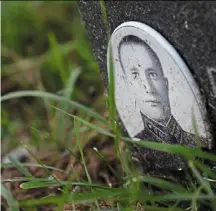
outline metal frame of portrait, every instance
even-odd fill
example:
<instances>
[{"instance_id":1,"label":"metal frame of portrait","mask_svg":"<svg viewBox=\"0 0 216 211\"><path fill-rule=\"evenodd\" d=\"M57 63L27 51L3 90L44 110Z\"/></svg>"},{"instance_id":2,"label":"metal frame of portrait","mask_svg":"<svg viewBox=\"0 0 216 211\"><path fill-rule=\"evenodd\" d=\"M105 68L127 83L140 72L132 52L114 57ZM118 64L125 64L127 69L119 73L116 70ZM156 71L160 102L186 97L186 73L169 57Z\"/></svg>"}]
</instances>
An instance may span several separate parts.
<instances>
[{"instance_id":1,"label":"metal frame of portrait","mask_svg":"<svg viewBox=\"0 0 216 211\"><path fill-rule=\"evenodd\" d=\"M209 124L206 115L206 110L198 87L190 71L185 63L173 46L160 34L155 30L149 26L143 23L133 21L129 21L122 24L117 27L112 34L109 41L107 55L107 64L108 78L109 76L109 52L112 47L112 53L115 76L115 98L118 114L125 129L130 137L135 139L137 134L144 130L146 126L143 121L142 115L140 113L140 106L137 106L136 102L137 100L129 87L128 82L129 84L128 78L124 72L122 66L119 56L119 46L123 38L129 36L134 36L144 41L157 56L161 65L164 76L168 81L168 95L171 113L177 123L182 129L188 133L194 134L193 121L193 116L195 118L199 135L203 137L206 141L205 148L211 148L211 135L209 131Z\"/></svg>"}]
</instances>

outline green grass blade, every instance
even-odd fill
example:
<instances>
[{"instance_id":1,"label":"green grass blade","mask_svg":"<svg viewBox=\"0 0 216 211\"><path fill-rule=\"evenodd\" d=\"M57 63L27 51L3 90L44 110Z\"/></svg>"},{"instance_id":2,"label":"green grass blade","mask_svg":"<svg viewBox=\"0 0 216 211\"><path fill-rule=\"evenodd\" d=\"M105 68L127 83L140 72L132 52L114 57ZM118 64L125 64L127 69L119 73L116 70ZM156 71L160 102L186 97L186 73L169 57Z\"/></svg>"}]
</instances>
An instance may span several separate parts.
<instances>
[{"instance_id":1,"label":"green grass blade","mask_svg":"<svg viewBox=\"0 0 216 211\"><path fill-rule=\"evenodd\" d=\"M161 202L159 203L167 202L165 203L176 201L190 201L194 200L195 197L197 201L201 201L206 200L212 201L216 200L216 196L211 196L203 194L201 194L197 196L196 193L180 193L176 194L172 193L173 194L166 194L162 193L159 195L150 195L142 194L136 195L136 201L145 202L151 201L152 202ZM117 200L121 201L130 200L131 196L131 194L130 193L126 193L124 194L123 194L116 199Z\"/></svg>"},{"instance_id":2,"label":"green grass blade","mask_svg":"<svg viewBox=\"0 0 216 211\"><path fill-rule=\"evenodd\" d=\"M163 143L159 143L154 141L148 141L142 140L139 142L132 141L130 138L124 137L118 137L122 140L128 143L133 144L139 145L139 146L166 152L174 153L179 154L187 158L193 158L194 156L212 160L215 161L216 161L216 156L210 153L205 152L200 149L196 149L183 146L179 145L175 145ZM70 116L71 116L81 122L87 126L88 126L94 130L102 134L107 135L111 137L115 137L115 135L109 132L108 132L104 129L91 123L87 122L81 118L77 117L78 116L73 115L61 110L61 109L54 107L56 109Z\"/></svg>"},{"instance_id":3,"label":"green grass blade","mask_svg":"<svg viewBox=\"0 0 216 211\"><path fill-rule=\"evenodd\" d=\"M212 154L203 151L199 149L191 149L187 147L176 145L167 144L163 143L159 143L148 141L133 142L131 139L124 137L119 137L123 140L129 143L135 144L140 146L158 150L163 150L161 151L176 153L182 155L188 158L193 158L191 157L195 156L216 161L216 156ZM38 97L47 98L53 100L55 100L64 101L81 110L84 111L92 116L106 124L107 124L105 119L98 114L89 109L84 106L83 106L78 103L71 101L68 100L63 97L57 96L57 95L45 92L35 91L18 91L20 92L15 92L2 96L1 101L3 101L14 98L27 96ZM85 124L91 127L91 128L96 130L98 132L112 137L116 137L113 134L99 127L89 123ZM76 118L84 123L84 121L80 118Z\"/></svg>"},{"instance_id":4,"label":"green grass blade","mask_svg":"<svg viewBox=\"0 0 216 211\"><path fill-rule=\"evenodd\" d=\"M99 199L108 199L114 198L121 195L125 194L126 190L125 189L117 188L109 189L111 188L108 189L103 191L101 190L96 190L92 192L89 192L77 194L72 193L68 194L64 194L60 196L52 196L48 198L42 199L44 198L40 199L27 200L19 202L20 206L23 207L28 207L46 204L59 204L64 199L66 204L66 202L75 203L79 203L90 202Z\"/></svg>"},{"instance_id":5,"label":"green grass blade","mask_svg":"<svg viewBox=\"0 0 216 211\"><path fill-rule=\"evenodd\" d=\"M66 84L65 95L66 98L70 99L70 95L73 93L77 79L78 79L82 71L81 70L78 66L77 68L72 69L71 67L71 73L69 78Z\"/></svg>"},{"instance_id":6,"label":"green grass blade","mask_svg":"<svg viewBox=\"0 0 216 211\"><path fill-rule=\"evenodd\" d=\"M3 184L1 184L1 195L6 199L11 211L19 211L18 203L13 197L11 193L7 190Z\"/></svg>"},{"instance_id":7,"label":"green grass blade","mask_svg":"<svg viewBox=\"0 0 216 211\"><path fill-rule=\"evenodd\" d=\"M193 159L194 157L198 157L207 159L211 160L216 161L216 156L213 154L206 152L205 152L198 148L192 148L180 145L176 145L164 143L159 143L152 140L147 140L149 141L143 140L137 141L133 141L129 138L125 137L121 137L119 138L128 143L137 145L142 147L146 147L148 148L166 152L178 154L183 156L189 159Z\"/></svg>"},{"instance_id":8,"label":"green grass blade","mask_svg":"<svg viewBox=\"0 0 216 211\"><path fill-rule=\"evenodd\" d=\"M44 168L44 167L39 164L31 163L19 163L24 167L32 166L35 167ZM44 165L45 167L46 168L52 170L58 171L62 173L70 175L68 174L70 173L65 172L65 171L55 167ZM4 167L11 167L15 166L14 163L1 163L1 167L3 168Z\"/></svg>"},{"instance_id":9,"label":"green grass blade","mask_svg":"<svg viewBox=\"0 0 216 211\"><path fill-rule=\"evenodd\" d=\"M83 119L75 115L74 115L62 110L63 109L58 108L54 106L52 106L52 107L61 112L67 115L72 117L78 121L89 127L94 130L102 134L113 137L115 136L113 135L109 132L102 128L87 121L86 121Z\"/></svg>"},{"instance_id":10,"label":"green grass blade","mask_svg":"<svg viewBox=\"0 0 216 211\"><path fill-rule=\"evenodd\" d=\"M145 211L168 211L168 208L164 207L150 206L143 205L142 208L144 208ZM175 211L186 211L180 208L175 207Z\"/></svg>"},{"instance_id":11,"label":"green grass blade","mask_svg":"<svg viewBox=\"0 0 216 211\"><path fill-rule=\"evenodd\" d=\"M52 179L53 180L43 179L45 180L37 181L31 181L23 183L19 186L23 189L31 189L45 187L49 187L55 185L60 185L60 184L56 182L56 181ZM79 182L65 181L61 181L61 185L67 185L76 186L80 186L88 188L94 188L105 189L109 189L109 187L104 186L95 184L91 184L86 182Z\"/></svg>"},{"instance_id":12,"label":"green grass blade","mask_svg":"<svg viewBox=\"0 0 216 211\"><path fill-rule=\"evenodd\" d=\"M9 156L9 159L20 172L27 177L33 177L31 173L26 169L28 168L26 168L16 159L11 156Z\"/></svg>"},{"instance_id":13,"label":"green grass blade","mask_svg":"<svg viewBox=\"0 0 216 211\"><path fill-rule=\"evenodd\" d=\"M112 50L110 46L109 51L109 62L108 60L109 64L109 85L108 92L109 110L111 117L111 121L113 121L113 124L116 120L116 114L115 97L115 75L113 63Z\"/></svg>"},{"instance_id":14,"label":"green grass blade","mask_svg":"<svg viewBox=\"0 0 216 211\"><path fill-rule=\"evenodd\" d=\"M76 102L72 101L69 100L64 97L59 96L51 93L40 91L33 90L29 90L27 91L19 91L10 93L5 95L1 97L1 102L11 99L15 98L26 97L36 97L48 99L52 100L63 101L69 104L75 108L80 110L100 121L104 123L106 125L108 125L107 121L97 113L90 109Z\"/></svg>"},{"instance_id":15,"label":"green grass blade","mask_svg":"<svg viewBox=\"0 0 216 211\"><path fill-rule=\"evenodd\" d=\"M197 179L201 186L206 189L206 190L212 198L213 197L215 196L208 181L204 180L197 169L195 167L193 161L189 161L189 166ZM214 209L215 211L216 209L216 201L212 201L212 206Z\"/></svg>"},{"instance_id":16,"label":"green grass blade","mask_svg":"<svg viewBox=\"0 0 216 211\"><path fill-rule=\"evenodd\" d=\"M150 176L142 177L143 176L136 178L132 178L133 181L140 181L148 183L156 186L164 190L169 190L179 193L185 193L189 191L186 189L181 185L176 183L172 183L168 181L154 177L148 177Z\"/></svg>"},{"instance_id":17,"label":"green grass blade","mask_svg":"<svg viewBox=\"0 0 216 211\"><path fill-rule=\"evenodd\" d=\"M113 131L115 135L114 139L117 156L123 164L124 160L121 157L120 151L119 148L119 139L118 137L119 133L117 125L116 116L116 112L115 95L115 72L113 63L112 48L110 48L112 47L108 48L109 60L109 72L108 79L109 77L108 100L108 105L109 111L111 118L111 123Z\"/></svg>"},{"instance_id":18,"label":"green grass blade","mask_svg":"<svg viewBox=\"0 0 216 211\"><path fill-rule=\"evenodd\" d=\"M79 127L77 122L75 118L74 121L74 125L76 137L76 142L78 146L80 154L81 154L81 157L82 163L84 167L86 175L88 179L88 181L91 185L92 183L92 181L88 171L87 168L84 155L83 150L83 148L81 144L80 138L80 134L78 130L78 126Z\"/></svg>"},{"instance_id":19,"label":"green grass blade","mask_svg":"<svg viewBox=\"0 0 216 211\"><path fill-rule=\"evenodd\" d=\"M108 38L110 37L110 28L108 20L107 11L106 10L105 1L104 0L100 0L100 6L103 20L104 24L105 24Z\"/></svg>"},{"instance_id":20,"label":"green grass blade","mask_svg":"<svg viewBox=\"0 0 216 211\"><path fill-rule=\"evenodd\" d=\"M57 204L55 205L61 204L63 200L61 200L65 198L65 197L63 194L60 198L60 196L54 196L54 197L52 196L44 198L37 199L25 200L19 202L19 206L22 207L34 207L40 205Z\"/></svg>"},{"instance_id":21,"label":"green grass blade","mask_svg":"<svg viewBox=\"0 0 216 211\"><path fill-rule=\"evenodd\" d=\"M0 180L4 183L9 182L22 182L26 181L31 182L45 182L49 179L45 178L36 178L22 177L19 177L11 179L6 179Z\"/></svg>"},{"instance_id":22,"label":"green grass blade","mask_svg":"<svg viewBox=\"0 0 216 211\"><path fill-rule=\"evenodd\" d=\"M198 129L197 122L195 116L193 108L192 110L192 124L195 136L195 140L196 140L197 147L201 148L201 141Z\"/></svg>"},{"instance_id":23,"label":"green grass blade","mask_svg":"<svg viewBox=\"0 0 216 211\"><path fill-rule=\"evenodd\" d=\"M56 178L56 176L52 174L52 172L48 169L47 169L43 163L28 149L26 145L24 145L25 148L34 159L43 167L46 172L48 176L52 176L56 181L58 183L61 185L60 180Z\"/></svg>"},{"instance_id":24,"label":"green grass blade","mask_svg":"<svg viewBox=\"0 0 216 211\"><path fill-rule=\"evenodd\" d=\"M99 151L98 150L98 149L94 147L93 149L97 154L105 163L109 169L113 174L114 176L115 174L115 177L119 179L119 175L118 175L116 170L111 166L105 158L103 154Z\"/></svg>"},{"instance_id":25,"label":"green grass blade","mask_svg":"<svg viewBox=\"0 0 216 211\"><path fill-rule=\"evenodd\" d=\"M82 163L84 167L87 178L89 183L92 184L92 180L88 171L86 164L84 155L83 150L83 148L81 144L80 138L80 134L78 129L79 127L79 125L76 119L74 117L74 125L76 137L76 142L78 146L80 154L81 154L81 157ZM99 210L99 205L97 201L95 201L95 203Z\"/></svg>"},{"instance_id":26,"label":"green grass blade","mask_svg":"<svg viewBox=\"0 0 216 211\"><path fill-rule=\"evenodd\" d=\"M64 97L66 97L69 101L74 90L75 84L81 72L80 68L76 68L71 70L71 73L66 85L66 89L64 91ZM61 133L64 131L65 124L65 118L63 118L61 114L59 116L58 114L56 115L57 121L57 126L55 130L55 134L56 140L59 140L61 138L65 138L64 135L66 135ZM60 102L60 105L59 105L63 110L67 110L69 106L70 105L63 103L65 102Z\"/></svg>"},{"instance_id":27,"label":"green grass blade","mask_svg":"<svg viewBox=\"0 0 216 211\"><path fill-rule=\"evenodd\" d=\"M48 36L49 41L50 45L50 55L52 55L52 60L55 64L55 65L58 69L58 71L60 75L62 82L65 83L65 81L67 78L67 74L66 69L67 69L64 64L63 58L63 54L62 56L59 46L59 44L57 42L55 35L53 33L49 33Z\"/></svg>"},{"instance_id":28,"label":"green grass blade","mask_svg":"<svg viewBox=\"0 0 216 211\"><path fill-rule=\"evenodd\" d=\"M20 206L33 206L45 204L57 204L63 200L61 199L65 199L65 202L76 203L81 203L90 202L98 199L102 199L106 200L107 199L112 200L110 199L122 201L126 200L130 200L131 196L131 194L127 189L115 188L109 188L111 189L103 190L96 190L92 192L89 192L77 194L70 194L59 196L55 196L44 199L37 199L22 201L20 202ZM190 201L194 198L194 194L188 194L184 193L186 194L170 194L164 195L164 194L152 196L153 195L142 195L138 194L136 199L140 201L140 202L151 201L160 202L167 201L165 202L179 200ZM216 196L212 196L204 195L203 194L196 197L196 200L216 200Z\"/></svg>"},{"instance_id":29,"label":"green grass blade","mask_svg":"<svg viewBox=\"0 0 216 211\"><path fill-rule=\"evenodd\" d=\"M161 195L163 194L159 195L149 196L149 195L141 197L143 196L141 196L137 199L143 201L149 200L156 201L164 201L164 202L180 200L185 201L192 201L190 200L194 199L194 194L189 194L186 193L182 194L173 194ZM212 201L216 200L216 196L211 196L202 194L196 197L197 200L214 200Z\"/></svg>"},{"instance_id":30,"label":"green grass blade","mask_svg":"<svg viewBox=\"0 0 216 211\"><path fill-rule=\"evenodd\" d=\"M193 159L194 157L198 157L207 159L211 160L216 161L216 156L210 153L202 151L201 149L196 148L192 148L180 145L175 145L164 143L159 143L154 141L150 141L142 140L138 142L131 139L127 137L119 137L119 139L120 139L126 142L126 143L135 144L139 146L148 148L161 151L172 153L175 153L183 156L189 159ZM112 137L116 137L115 135L111 133L100 127L86 121L81 118L77 117L78 116L73 115L61 110L61 109L54 107L56 109L72 117L81 122L92 129L102 134Z\"/></svg>"},{"instance_id":31,"label":"green grass blade","mask_svg":"<svg viewBox=\"0 0 216 211\"><path fill-rule=\"evenodd\" d=\"M216 179L216 172L211 170L210 171L210 167L205 165L198 161L194 161L194 165L199 169L205 174L205 177L207 175L214 179L215 181Z\"/></svg>"}]
</instances>

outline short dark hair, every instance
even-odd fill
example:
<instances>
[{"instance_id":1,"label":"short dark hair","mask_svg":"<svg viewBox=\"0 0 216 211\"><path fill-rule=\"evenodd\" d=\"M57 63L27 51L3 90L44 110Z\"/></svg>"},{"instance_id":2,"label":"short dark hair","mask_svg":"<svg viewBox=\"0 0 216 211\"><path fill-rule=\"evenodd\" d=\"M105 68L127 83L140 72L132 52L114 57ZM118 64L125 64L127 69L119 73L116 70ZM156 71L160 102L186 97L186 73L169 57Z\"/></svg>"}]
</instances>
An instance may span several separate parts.
<instances>
[{"instance_id":1,"label":"short dark hair","mask_svg":"<svg viewBox=\"0 0 216 211\"><path fill-rule=\"evenodd\" d=\"M125 73L122 62L121 57L120 50L123 43L132 42L143 45L147 48L153 57L154 57L156 62L157 62L161 69L162 71L162 75L163 73L163 71L161 63L157 55L153 50L145 41L138 37L133 35L126 35L128 36L123 37L119 44L118 49L118 55L120 63L121 66L124 73Z\"/></svg>"}]
</instances>

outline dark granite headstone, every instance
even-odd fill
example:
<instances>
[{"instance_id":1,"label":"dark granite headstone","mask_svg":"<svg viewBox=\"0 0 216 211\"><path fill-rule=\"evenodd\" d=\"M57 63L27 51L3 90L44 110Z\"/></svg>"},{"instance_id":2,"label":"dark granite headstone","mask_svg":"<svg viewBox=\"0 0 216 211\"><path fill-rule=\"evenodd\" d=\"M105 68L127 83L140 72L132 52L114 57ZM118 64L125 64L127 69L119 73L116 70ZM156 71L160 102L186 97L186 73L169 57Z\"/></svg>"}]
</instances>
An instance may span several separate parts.
<instances>
[{"instance_id":1,"label":"dark granite headstone","mask_svg":"<svg viewBox=\"0 0 216 211\"><path fill-rule=\"evenodd\" d=\"M116 82L117 86L117 106L119 123L125 134L135 140L148 139L174 144L181 144L192 147L196 147L193 128L192 127L192 114L190 102L195 102L195 110L198 109L195 118L198 118L197 124L201 134L201 146L208 150L213 150L216 133L216 38L216 2L194 1L183 2L177 1L105 1L111 35L111 39L107 34L107 29L103 19L99 1L79 1L79 8L87 29L90 42L91 42L94 54L98 62L105 85L108 89L108 74L109 70L107 62L107 50L109 41L112 48L116 48L116 52L114 49L114 72L122 68L123 74L118 73L119 81ZM153 169L162 169L177 170L185 167L184 161L177 156L148 149L135 147L133 150L135 159L140 163L143 171L150 171ZM140 88L143 82L138 83L137 80L143 81L145 77L149 80L152 79L151 86L154 87L153 95L158 96L154 99L150 99L151 103L149 106L153 109L151 112L146 108L148 104L145 97ZM162 120L157 116L157 106L164 104L168 105L161 109L167 117ZM125 90L123 87L121 80L127 81L129 87L136 87L124 94ZM148 77L138 70L133 69L145 68L151 71ZM139 107L139 118L134 110L132 113L130 110L134 105L134 108ZM145 103L143 111L141 100L143 96ZM131 75L125 79L127 68ZM146 34L146 30L151 30L151 36ZM155 81L161 81L161 84L157 86ZM152 64L151 68L147 68L146 64ZM136 100L128 102L132 97ZM144 64L142 58L142 54L145 59ZM151 37L156 38L153 42ZM152 69L157 70L156 73ZM133 93L130 98L131 91Z\"/></svg>"}]
</instances>

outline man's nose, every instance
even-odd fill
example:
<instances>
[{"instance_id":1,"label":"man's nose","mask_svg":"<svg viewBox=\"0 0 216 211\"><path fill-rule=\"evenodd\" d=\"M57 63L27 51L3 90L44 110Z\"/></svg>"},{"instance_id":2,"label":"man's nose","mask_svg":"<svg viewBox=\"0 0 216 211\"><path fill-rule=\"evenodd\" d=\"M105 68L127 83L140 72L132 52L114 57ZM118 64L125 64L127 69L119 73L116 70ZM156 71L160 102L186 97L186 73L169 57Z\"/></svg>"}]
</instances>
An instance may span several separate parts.
<instances>
[{"instance_id":1,"label":"man's nose","mask_svg":"<svg viewBox=\"0 0 216 211\"><path fill-rule=\"evenodd\" d=\"M142 84L147 94L148 93L154 93L154 91L150 80L147 79L149 78L143 77L142 80Z\"/></svg>"}]
</instances>

